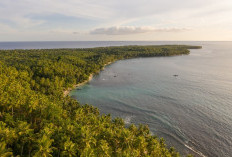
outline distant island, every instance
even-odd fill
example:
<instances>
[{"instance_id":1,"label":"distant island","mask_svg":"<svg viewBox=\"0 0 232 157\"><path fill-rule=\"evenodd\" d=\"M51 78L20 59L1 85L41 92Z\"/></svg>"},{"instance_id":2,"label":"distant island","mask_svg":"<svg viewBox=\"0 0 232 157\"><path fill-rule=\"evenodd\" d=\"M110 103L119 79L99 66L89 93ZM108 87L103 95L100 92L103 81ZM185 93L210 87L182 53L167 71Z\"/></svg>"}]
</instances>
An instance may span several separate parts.
<instances>
[{"instance_id":1,"label":"distant island","mask_svg":"<svg viewBox=\"0 0 232 157\"><path fill-rule=\"evenodd\" d=\"M90 105L83 105L68 96L68 92L72 89L88 81L92 75L96 74L108 64L118 60L142 57L156 57L165 56L186 55L190 53L189 49L198 49L203 48L200 46L178 45L161 45L157 46L130 46L108 47L73 49L43 49L21 50L0 50L0 149L0 156L105 156L138 156L177 157L181 155L172 147L168 148L165 143L164 139L151 135L147 125L142 125L136 126L133 124L126 128L123 119L119 118L112 119L110 115L104 115L100 114L98 109Z\"/></svg>"}]
</instances>

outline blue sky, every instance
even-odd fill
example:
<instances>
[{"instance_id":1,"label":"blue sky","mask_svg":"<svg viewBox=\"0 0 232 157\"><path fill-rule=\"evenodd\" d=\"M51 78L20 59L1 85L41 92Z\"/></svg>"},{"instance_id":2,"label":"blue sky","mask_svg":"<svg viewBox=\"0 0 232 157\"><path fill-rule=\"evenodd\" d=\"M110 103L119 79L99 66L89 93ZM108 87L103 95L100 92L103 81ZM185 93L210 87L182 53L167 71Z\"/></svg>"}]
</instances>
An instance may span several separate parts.
<instances>
[{"instance_id":1,"label":"blue sky","mask_svg":"<svg viewBox=\"0 0 232 157\"><path fill-rule=\"evenodd\" d=\"M0 0L0 41L39 41L50 40L54 41L97 40L197 40L232 41L232 0L194 0L190 1L186 0L126 0L86 0L84 1L76 0Z\"/></svg>"}]
</instances>

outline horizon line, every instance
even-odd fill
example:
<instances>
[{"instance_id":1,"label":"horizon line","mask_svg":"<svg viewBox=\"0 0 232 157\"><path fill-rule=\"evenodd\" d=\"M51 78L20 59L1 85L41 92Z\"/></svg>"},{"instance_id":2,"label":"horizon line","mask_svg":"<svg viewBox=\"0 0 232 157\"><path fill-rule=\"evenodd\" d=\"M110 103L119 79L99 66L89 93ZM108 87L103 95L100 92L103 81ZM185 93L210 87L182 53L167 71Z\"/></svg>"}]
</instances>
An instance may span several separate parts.
<instances>
[{"instance_id":1,"label":"horizon line","mask_svg":"<svg viewBox=\"0 0 232 157\"><path fill-rule=\"evenodd\" d=\"M26 41L0 41L1 43L8 42L232 42L231 40L36 40L30 41L24 40Z\"/></svg>"}]
</instances>

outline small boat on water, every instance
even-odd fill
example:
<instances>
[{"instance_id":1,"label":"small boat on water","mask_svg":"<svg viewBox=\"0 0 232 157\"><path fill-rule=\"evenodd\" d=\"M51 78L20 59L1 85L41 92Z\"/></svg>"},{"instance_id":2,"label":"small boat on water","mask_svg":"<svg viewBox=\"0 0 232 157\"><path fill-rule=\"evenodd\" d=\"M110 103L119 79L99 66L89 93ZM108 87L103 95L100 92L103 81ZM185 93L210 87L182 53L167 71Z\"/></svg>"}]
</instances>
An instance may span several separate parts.
<instances>
[{"instance_id":1,"label":"small boat on water","mask_svg":"<svg viewBox=\"0 0 232 157\"><path fill-rule=\"evenodd\" d=\"M172 76L177 77L179 76L176 74Z\"/></svg>"}]
</instances>

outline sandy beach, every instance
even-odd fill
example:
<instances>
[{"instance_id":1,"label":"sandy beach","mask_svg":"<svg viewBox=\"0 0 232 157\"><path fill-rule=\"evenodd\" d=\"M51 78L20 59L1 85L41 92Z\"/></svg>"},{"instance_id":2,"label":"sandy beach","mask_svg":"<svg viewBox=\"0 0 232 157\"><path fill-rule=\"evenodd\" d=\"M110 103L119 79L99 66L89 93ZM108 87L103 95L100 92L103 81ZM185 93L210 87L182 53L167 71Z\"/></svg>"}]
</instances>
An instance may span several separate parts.
<instances>
[{"instance_id":1,"label":"sandy beach","mask_svg":"<svg viewBox=\"0 0 232 157\"><path fill-rule=\"evenodd\" d=\"M87 83L91 80L92 80L92 79L94 75L95 74L90 74L89 78L83 82L79 83L75 85L72 85L74 86L67 89L63 92L64 97L65 97L74 89L78 87L82 86ZM101 70L104 70L104 67L112 63L113 62L107 62L109 63L103 65L105 66L100 70L99 69L99 73Z\"/></svg>"},{"instance_id":2,"label":"sandy beach","mask_svg":"<svg viewBox=\"0 0 232 157\"><path fill-rule=\"evenodd\" d=\"M66 89L63 94L64 94L64 97L66 97L70 92L72 90L85 84L90 81L93 77L93 74L91 74L88 79L83 82L82 82L78 84L72 86L74 87Z\"/></svg>"}]
</instances>

